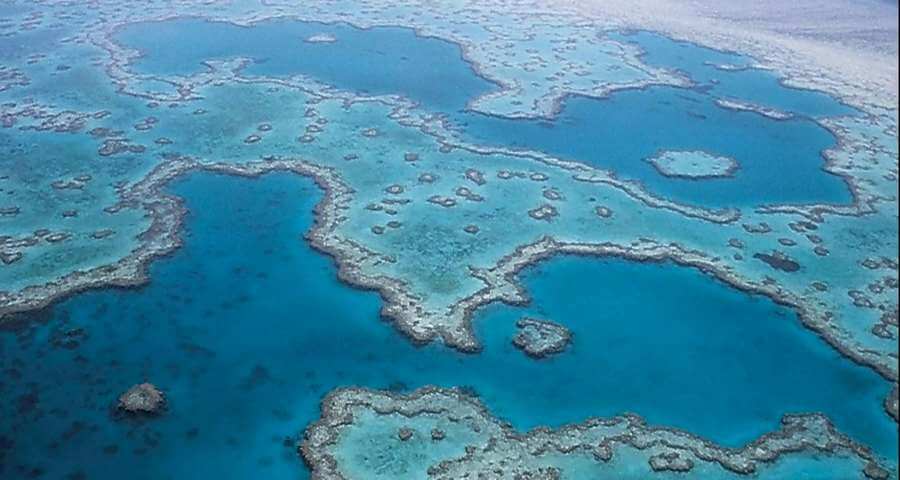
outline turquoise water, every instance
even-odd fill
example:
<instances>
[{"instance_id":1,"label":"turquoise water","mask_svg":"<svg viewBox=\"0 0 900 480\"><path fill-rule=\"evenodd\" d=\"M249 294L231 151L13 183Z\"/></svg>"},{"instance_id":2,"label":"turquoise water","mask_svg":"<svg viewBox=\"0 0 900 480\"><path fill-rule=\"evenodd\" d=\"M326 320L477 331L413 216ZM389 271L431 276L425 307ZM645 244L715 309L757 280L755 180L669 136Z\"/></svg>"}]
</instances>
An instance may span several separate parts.
<instances>
[{"instance_id":1,"label":"turquoise water","mask_svg":"<svg viewBox=\"0 0 900 480\"><path fill-rule=\"evenodd\" d=\"M836 145L835 138L809 117L850 114L854 111L823 94L783 87L776 76L762 70L721 71L710 64L746 64L749 59L645 33L612 36L641 46L649 63L683 71L698 83L697 89L655 88L617 92L607 99L571 97L555 120L516 120L479 114L464 109L469 101L498 87L478 76L462 58L459 46L442 40L420 37L408 28L380 27L363 30L342 24L326 24L291 21L268 21L249 27L191 19L130 25L119 33L116 40L144 53L134 66L139 73L181 75L203 71L202 60L239 56L255 58L247 74L283 77L302 73L343 89L374 94L403 94L431 110L448 113L469 139L485 144L537 150L615 171L620 177L640 181L655 193L686 203L715 207L787 203L849 203L852 199L844 180L824 171L823 151ZM742 166L733 178L698 181L663 177L645 159L663 149L697 149L735 158ZM718 97L738 98L797 113L798 118L787 121L773 120L754 113L729 111L714 105ZM338 39L335 43L313 44L303 41L316 33L327 33Z\"/></svg>"},{"instance_id":2,"label":"turquoise water","mask_svg":"<svg viewBox=\"0 0 900 480\"><path fill-rule=\"evenodd\" d=\"M203 174L177 182L173 190L187 199L185 247L150 267L152 282L139 290L103 290L77 295L0 333L0 396L0 477L25 478L38 471L50 479L83 472L89 478L308 478L293 446L297 433L318 416L318 404L323 394L338 386L359 385L407 390L428 384L472 386L495 413L523 429L542 424L556 425L631 410L656 423L685 428L717 441L736 446L776 427L783 412L821 410L833 418L839 427L888 455L896 456L896 427L880 409L887 384L868 369L855 366L800 326L792 314L768 301L734 291L693 270L668 265L579 258L558 258L528 271L524 281L535 297L528 310L495 305L478 314L475 325L486 349L479 355L462 355L439 346L416 348L379 317L380 302L376 294L356 290L338 281L331 260L309 248L300 236L312 225L312 208L321 195L308 179L276 173L257 180ZM526 312L568 325L575 335L571 350L543 362L532 361L509 344L514 320ZM171 406L165 416L145 422L115 420L110 408L121 391L146 379L167 391ZM54 332L81 327L87 335L75 348L53 347Z\"/></svg>"},{"instance_id":3,"label":"turquoise water","mask_svg":"<svg viewBox=\"0 0 900 480\"><path fill-rule=\"evenodd\" d=\"M46 53L51 51L57 47L57 42L68 33L68 29L64 27L49 27L44 29L19 33L11 38L5 38L0 44L0 60L7 62L20 61L31 55L38 53Z\"/></svg>"}]
</instances>

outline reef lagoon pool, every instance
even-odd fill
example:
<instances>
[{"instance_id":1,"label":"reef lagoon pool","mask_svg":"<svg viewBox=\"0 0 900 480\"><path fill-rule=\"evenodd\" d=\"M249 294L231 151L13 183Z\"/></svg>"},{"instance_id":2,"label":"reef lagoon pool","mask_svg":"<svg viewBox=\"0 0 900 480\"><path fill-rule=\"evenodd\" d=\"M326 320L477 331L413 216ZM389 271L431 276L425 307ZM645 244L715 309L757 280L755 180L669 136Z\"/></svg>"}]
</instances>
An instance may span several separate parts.
<instances>
[{"instance_id":1,"label":"reef lagoon pool","mask_svg":"<svg viewBox=\"0 0 900 480\"><path fill-rule=\"evenodd\" d=\"M855 115L856 111L821 93L787 87L773 73L753 68L750 59L643 32L624 34L599 31L595 32L641 49L648 63L683 73L696 84L689 88L655 86L614 92L605 98L570 96L553 119L515 119L478 113L466 107L476 98L500 90L500 86L482 77L467 63L459 46L445 40L420 36L412 29L400 27L375 27L362 29L343 23L328 24L290 20L271 20L243 26L194 18L130 24L114 37L116 41L141 53L129 68L143 75L190 75L206 71L203 61L246 58L253 61L241 71L243 75L282 78L303 75L348 91L374 95L402 95L429 110L445 114L466 140L479 144L536 151L610 170L620 177L641 182L652 194L688 204L713 208L806 203L847 204L853 200L845 180L824 170L824 151L836 146L835 136L813 120L825 116ZM740 167L729 177L701 181L663 176L646 161L663 150L700 150L734 159ZM716 104L721 99L746 102L778 111L790 117L774 119L753 111L737 111ZM173 50L172 44L187 46ZM329 41L308 41L318 37ZM739 67L725 70L722 65Z\"/></svg>"},{"instance_id":2,"label":"reef lagoon pool","mask_svg":"<svg viewBox=\"0 0 900 480\"><path fill-rule=\"evenodd\" d=\"M0 0L0 399L0 479L146 479L405 480L510 479L897 480L898 443L898 126L894 40L888 19L898 8L881 2L751 6L720 0L696 0L653 19L654 10L615 2L441 2L366 0L228 2L96 0L88 3ZM684 15L697 7L716 15Z\"/></svg>"},{"instance_id":3,"label":"reef lagoon pool","mask_svg":"<svg viewBox=\"0 0 900 480\"><path fill-rule=\"evenodd\" d=\"M633 412L653 423L684 429L729 446L739 446L775 428L784 412L826 412L838 427L889 457L897 448L896 429L880 406L888 385L870 369L853 364L801 326L793 313L765 299L733 290L692 269L663 264L583 257L558 257L526 270L524 282L534 299L528 307L514 308L498 304L482 309L474 321L485 348L479 355L462 354L439 345L416 347L379 317L380 297L339 282L332 260L310 248L301 236L312 224L312 210L322 194L308 178L280 172L255 179L196 173L170 187L189 208L182 249L150 266L152 282L136 290L108 290L83 293L6 326L0 337L0 367L3 371L0 440L3 477L86 478L307 478L295 446L302 431L318 416L321 397L336 386L359 386L406 391L425 385L466 386L478 393L491 411L518 429L583 421L587 417ZM510 345L515 321L523 315L551 319L571 329L574 343L563 354L538 362ZM132 384L150 379L166 391L169 405L166 415L145 422L116 416L114 399Z\"/></svg>"}]
</instances>

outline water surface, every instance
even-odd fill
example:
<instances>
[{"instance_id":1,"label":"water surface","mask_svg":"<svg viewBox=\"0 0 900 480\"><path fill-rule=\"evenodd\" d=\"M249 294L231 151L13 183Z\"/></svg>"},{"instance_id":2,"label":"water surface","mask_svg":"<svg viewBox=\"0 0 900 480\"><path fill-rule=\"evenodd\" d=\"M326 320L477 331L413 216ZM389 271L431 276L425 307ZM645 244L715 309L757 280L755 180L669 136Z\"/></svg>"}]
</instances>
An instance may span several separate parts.
<instances>
[{"instance_id":1,"label":"water surface","mask_svg":"<svg viewBox=\"0 0 900 480\"><path fill-rule=\"evenodd\" d=\"M303 74L345 90L369 94L396 94L410 98L427 109L448 114L467 139L485 144L541 151L614 171L622 178L643 182L651 192L685 203L714 207L748 207L776 203L849 203L853 199L843 179L824 171L823 151L837 145L834 137L811 118L850 114L854 111L824 94L785 87L774 74L753 68L726 72L715 67L722 64L746 66L750 59L646 33L627 35L611 34L612 38L637 44L646 52L643 58L652 65L682 71L698 84L692 89L662 87L618 92L606 99L571 97L555 119L517 120L481 114L466 109L468 102L499 87L479 76L463 58L458 45L440 39L419 37L410 28L382 27L360 29L344 24L327 24L289 20L266 21L247 27L195 19L131 24L118 33L116 40L143 53L133 67L139 74L186 75L205 70L202 61L240 56L254 59L246 74L282 77ZM701 181L663 177L645 160L663 149L692 149L735 158L742 166L734 177ZM777 121L754 113L736 112L716 106L714 100L723 97L758 103L797 114L793 120ZM305 41L316 34L330 34L336 41L328 43L312 43Z\"/></svg>"},{"instance_id":2,"label":"water surface","mask_svg":"<svg viewBox=\"0 0 900 480\"><path fill-rule=\"evenodd\" d=\"M308 178L274 173L258 180L203 174L176 183L174 192L185 197L189 209L184 248L150 267L151 283L142 289L96 291L77 295L0 335L1 394L6 401L0 404L0 474L5 478L26 478L39 471L48 479L83 473L89 478L308 478L295 450L296 435L318 416L318 402L331 388L353 385L406 390L429 384L474 387L494 413L521 429L579 421L591 416L633 411L656 423L683 428L735 447L777 427L784 412L823 411L843 429L887 454L897 451L896 427L880 409L888 384L871 371L846 360L800 325L792 314L766 300L735 291L695 271L670 265L560 257L528 271L524 279L535 300L528 310L495 305L479 313L475 324L486 348L480 355L463 355L436 345L418 349L379 318L380 298L338 282L332 260L310 249L300 237L312 224L312 208L321 195ZM526 312L568 325L575 334L573 348L556 358L537 363L509 345L514 321ZM111 414L116 397L132 384L147 380L166 390L171 404L165 416L145 422L115 420ZM82 327L87 335L73 346L53 345L60 332Z\"/></svg>"},{"instance_id":3,"label":"water surface","mask_svg":"<svg viewBox=\"0 0 900 480\"><path fill-rule=\"evenodd\" d=\"M453 110L465 105L468 100L494 89L495 85L474 74L468 64L463 61L457 45L441 40L417 36L413 29L397 27L381 27L370 29L359 29L346 24L330 24L289 20L264 21L247 28L224 22L213 22L196 19L180 19L171 21L135 23L121 30L115 39L125 45L139 50L144 54L133 67L140 73L174 75L188 75L204 71L203 61L239 57L255 60L245 71L249 75L287 77L303 74L338 88L371 95L396 94L441 110ZM333 37L335 42L308 42L316 35Z\"/></svg>"}]
</instances>

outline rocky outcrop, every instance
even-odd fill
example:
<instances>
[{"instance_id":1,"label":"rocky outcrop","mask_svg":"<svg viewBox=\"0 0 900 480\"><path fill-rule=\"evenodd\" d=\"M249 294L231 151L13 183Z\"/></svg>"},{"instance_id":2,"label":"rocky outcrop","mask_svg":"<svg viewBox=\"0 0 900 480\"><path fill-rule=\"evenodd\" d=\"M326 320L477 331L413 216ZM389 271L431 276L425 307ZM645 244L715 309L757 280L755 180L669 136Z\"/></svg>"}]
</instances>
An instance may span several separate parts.
<instances>
[{"instance_id":1,"label":"rocky outcrop","mask_svg":"<svg viewBox=\"0 0 900 480\"><path fill-rule=\"evenodd\" d=\"M119 397L117 406L119 410L131 414L143 414L156 415L162 413L166 404L165 395L154 385L147 382L135 385L129 389Z\"/></svg>"},{"instance_id":2,"label":"rocky outcrop","mask_svg":"<svg viewBox=\"0 0 900 480\"><path fill-rule=\"evenodd\" d=\"M571 340L571 333L567 328L554 322L526 317L519 320L516 324L518 331L511 343L531 357L541 359L565 350Z\"/></svg>"}]
</instances>

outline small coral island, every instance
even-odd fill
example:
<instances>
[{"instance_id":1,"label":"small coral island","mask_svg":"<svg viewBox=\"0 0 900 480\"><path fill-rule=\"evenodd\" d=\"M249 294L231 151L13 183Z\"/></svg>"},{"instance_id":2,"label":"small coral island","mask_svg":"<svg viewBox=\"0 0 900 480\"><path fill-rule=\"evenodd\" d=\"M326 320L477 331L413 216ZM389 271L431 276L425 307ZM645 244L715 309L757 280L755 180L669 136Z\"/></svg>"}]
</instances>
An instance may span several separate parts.
<instances>
[{"instance_id":1,"label":"small coral island","mask_svg":"<svg viewBox=\"0 0 900 480\"><path fill-rule=\"evenodd\" d=\"M162 391L154 385L150 383L142 383L133 386L120 396L118 400L118 409L129 414L141 415L139 414L154 415L162 413L166 404L165 397Z\"/></svg>"},{"instance_id":2,"label":"small coral island","mask_svg":"<svg viewBox=\"0 0 900 480\"><path fill-rule=\"evenodd\" d=\"M739 167L738 162L733 158L715 155L700 150L687 151L665 150L646 160L655 167L658 172L664 176L674 178L700 179L732 177Z\"/></svg>"},{"instance_id":3,"label":"small coral island","mask_svg":"<svg viewBox=\"0 0 900 480\"><path fill-rule=\"evenodd\" d=\"M571 333L567 328L554 322L526 317L519 320L516 324L518 331L511 343L531 357L539 359L562 352L571 341Z\"/></svg>"},{"instance_id":4,"label":"small coral island","mask_svg":"<svg viewBox=\"0 0 900 480\"><path fill-rule=\"evenodd\" d=\"M336 37L330 34L326 33L319 33L310 36L304 40L308 43L333 43L337 41Z\"/></svg>"}]
</instances>

